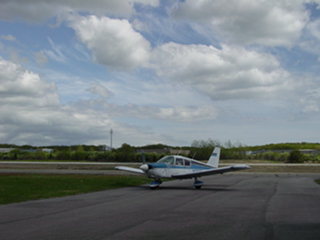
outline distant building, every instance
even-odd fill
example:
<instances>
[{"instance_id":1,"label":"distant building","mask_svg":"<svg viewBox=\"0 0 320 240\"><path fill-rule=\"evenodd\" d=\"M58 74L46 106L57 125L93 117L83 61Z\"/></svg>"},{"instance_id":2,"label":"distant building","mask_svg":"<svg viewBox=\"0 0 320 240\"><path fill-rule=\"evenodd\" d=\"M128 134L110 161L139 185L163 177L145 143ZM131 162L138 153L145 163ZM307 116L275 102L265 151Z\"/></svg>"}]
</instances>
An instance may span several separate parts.
<instances>
[{"instance_id":1,"label":"distant building","mask_svg":"<svg viewBox=\"0 0 320 240\"><path fill-rule=\"evenodd\" d=\"M276 149L278 150L268 150L262 149L260 150L246 151L245 154L248 155L262 154L267 152L276 153L289 153L293 150L284 149L280 150Z\"/></svg>"},{"instance_id":2,"label":"distant building","mask_svg":"<svg viewBox=\"0 0 320 240\"><path fill-rule=\"evenodd\" d=\"M149 153L164 154L181 155L188 155L190 154L190 150L175 149L165 148L163 149L138 149L137 152L140 153Z\"/></svg>"},{"instance_id":3,"label":"distant building","mask_svg":"<svg viewBox=\"0 0 320 240\"><path fill-rule=\"evenodd\" d=\"M292 149L283 149L269 150L265 150L261 149L263 150L259 150L247 151L244 153L247 155L251 155L260 154L268 152L275 153L289 153L293 151ZM301 149L297 151L299 151L304 154L313 154L315 155L320 154L320 151L315 149Z\"/></svg>"},{"instance_id":4,"label":"distant building","mask_svg":"<svg viewBox=\"0 0 320 240\"><path fill-rule=\"evenodd\" d=\"M186 155L186 156L190 154L190 150L175 149L169 149L170 154L177 155Z\"/></svg>"},{"instance_id":5,"label":"distant building","mask_svg":"<svg viewBox=\"0 0 320 240\"><path fill-rule=\"evenodd\" d=\"M0 148L0 153L6 153L10 152L16 148Z\"/></svg>"},{"instance_id":6,"label":"distant building","mask_svg":"<svg viewBox=\"0 0 320 240\"><path fill-rule=\"evenodd\" d=\"M151 153L162 154L166 154L170 153L169 149L138 149L137 152L140 153Z\"/></svg>"},{"instance_id":7,"label":"distant building","mask_svg":"<svg viewBox=\"0 0 320 240\"><path fill-rule=\"evenodd\" d=\"M54 151L53 149L47 148L42 148L41 151L43 152L50 153Z\"/></svg>"},{"instance_id":8,"label":"distant building","mask_svg":"<svg viewBox=\"0 0 320 240\"><path fill-rule=\"evenodd\" d=\"M320 151L319 150L311 149L300 149L299 151L302 153L307 154L311 154L316 155L320 154Z\"/></svg>"},{"instance_id":9,"label":"distant building","mask_svg":"<svg viewBox=\"0 0 320 240\"><path fill-rule=\"evenodd\" d=\"M37 149L33 149L29 148L31 149L19 149L19 151L23 152L27 152L32 153L39 151Z\"/></svg>"}]
</instances>

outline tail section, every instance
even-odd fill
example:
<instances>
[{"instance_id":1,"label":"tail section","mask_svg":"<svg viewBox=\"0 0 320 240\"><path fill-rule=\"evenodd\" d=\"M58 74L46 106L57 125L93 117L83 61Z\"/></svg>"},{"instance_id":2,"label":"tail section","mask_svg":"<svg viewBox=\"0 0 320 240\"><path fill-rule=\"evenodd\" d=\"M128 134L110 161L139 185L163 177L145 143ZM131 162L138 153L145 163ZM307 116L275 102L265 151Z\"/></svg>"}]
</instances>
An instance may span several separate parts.
<instances>
[{"instance_id":1,"label":"tail section","mask_svg":"<svg viewBox=\"0 0 320 240\"><path fill-rule=\"evenodd\" d=\"M220 156L220 150L222 150L218 147L215 147L207 163L209 165L215 168L217 168L219 164Z\"/></svg>"}]
</instances>

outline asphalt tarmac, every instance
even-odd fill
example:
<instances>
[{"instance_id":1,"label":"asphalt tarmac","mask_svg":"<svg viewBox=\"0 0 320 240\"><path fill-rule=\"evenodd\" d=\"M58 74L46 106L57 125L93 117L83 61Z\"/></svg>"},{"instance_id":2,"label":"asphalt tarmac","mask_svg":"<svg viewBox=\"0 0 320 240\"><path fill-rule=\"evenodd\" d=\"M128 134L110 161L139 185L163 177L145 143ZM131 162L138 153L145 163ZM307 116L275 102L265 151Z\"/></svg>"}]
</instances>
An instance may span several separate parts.
<instances>
[{"instance_id":1,"label":"asphalt tarmac","mask_svg":"<svg viewBox=\"0 0 320 240\"><path fill-rule=\"evenodd\" d=\"M146 186L141 186L45 200L40 200L0 206L0 240L7 240L45 240L50 239L71 240L136 239L242 239L288 239L293 240L320 239L320 186L314 182L320 175L304 174L248 174L233 174L219 175L200 178L206 183L201 190L193 190L192 185L192 180L172 181L163 183L159 190L151 190Z\"/></svg>"}]
</instances>

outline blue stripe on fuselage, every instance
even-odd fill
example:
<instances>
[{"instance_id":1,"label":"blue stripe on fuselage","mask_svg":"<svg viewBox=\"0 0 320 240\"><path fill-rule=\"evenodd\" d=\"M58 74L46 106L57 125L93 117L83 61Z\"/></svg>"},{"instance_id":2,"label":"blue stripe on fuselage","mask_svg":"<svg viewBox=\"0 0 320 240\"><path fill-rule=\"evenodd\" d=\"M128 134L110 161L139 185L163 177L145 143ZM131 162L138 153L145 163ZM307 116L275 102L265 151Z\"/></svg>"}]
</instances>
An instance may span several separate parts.
<instances>
[{"instance_id":1,"label":"blue stripe on fuselage","mask_svg":"<svg viewBox=\"0 0 320 240\"><path fill-rule=\"evenodd\" d=\"M189 168L194 169L203 170L210 169L213 167L198 165L195 164L191 165L192 166Z\"/></svg>"}]
</instances>

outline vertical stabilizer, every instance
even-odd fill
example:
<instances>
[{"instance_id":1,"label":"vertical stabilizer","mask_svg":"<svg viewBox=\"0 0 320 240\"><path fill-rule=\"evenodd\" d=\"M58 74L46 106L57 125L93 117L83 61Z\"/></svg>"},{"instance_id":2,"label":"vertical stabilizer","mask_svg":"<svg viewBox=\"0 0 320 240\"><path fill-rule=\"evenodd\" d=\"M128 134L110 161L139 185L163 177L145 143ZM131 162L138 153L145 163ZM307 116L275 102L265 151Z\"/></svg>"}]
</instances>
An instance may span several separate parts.
<instances>
[{"instance_id":1,"label":"vertical stabilizer","mask_svg":"<svg viewBox=\"0 0 320 240\"><path fill-rule=\"evenodd\" d=\"M219 164L220 154L220 149L219 147L215 147L207 163L209 165L213 167L217 168Z\"/></svg>"}]
</instances>

